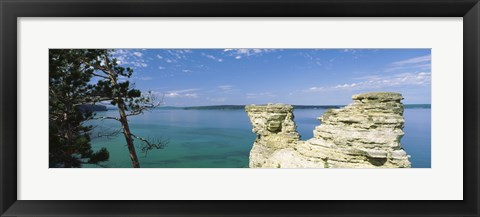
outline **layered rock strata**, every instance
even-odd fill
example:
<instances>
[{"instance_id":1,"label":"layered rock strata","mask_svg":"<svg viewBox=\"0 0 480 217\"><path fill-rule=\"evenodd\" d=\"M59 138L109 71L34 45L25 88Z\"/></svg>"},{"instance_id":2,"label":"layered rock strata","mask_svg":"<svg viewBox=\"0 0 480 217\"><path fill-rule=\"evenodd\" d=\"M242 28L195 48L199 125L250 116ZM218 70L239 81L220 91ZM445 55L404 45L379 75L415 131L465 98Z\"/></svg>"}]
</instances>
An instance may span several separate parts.
<instances>
[{"instance_id":1,"label":"layered rock strata","mask_svg":"<svg viewBox=\"0 0 480 217\"><path fill-rule=\"evenodd\" d=\"M352 104L340 109L331 109L325 112L319 119L322 123L314 129L314 138L304 141L300 140L300 136L296 130L293 113L293 106L284 104L250 105L245 108L253 126L253 132L258 135L250 153L250 167L255 168L401 168L410 167L409 157L400 144L400 140L404 134L403 130L404 124L402 98L402 94L379 92L354 95Z\"/></svg>"}]
</instances>

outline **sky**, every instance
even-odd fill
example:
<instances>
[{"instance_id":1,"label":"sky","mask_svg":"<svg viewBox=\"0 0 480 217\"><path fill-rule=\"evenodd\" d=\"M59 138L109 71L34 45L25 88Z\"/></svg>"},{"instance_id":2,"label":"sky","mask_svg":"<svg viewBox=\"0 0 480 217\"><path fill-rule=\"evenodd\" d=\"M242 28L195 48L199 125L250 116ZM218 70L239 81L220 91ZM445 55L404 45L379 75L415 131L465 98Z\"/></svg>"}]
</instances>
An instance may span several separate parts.
<instances>
[{"instance_id":1,"label":"sky","mask_svg":"<svg viewBox=\"0 0 480 217\"><path fill-rule=\"evenodd\" d=\"M358 93L375 92L397 92L403 95L405 104L431 104L431 49L229 49L225 49L115 49L114 56L122 66L134 68L134 74L129 80L135 84L135 88L145 91L150 91L162 98L165 106L241 105L252 104L283 103L297 105L345 105L352 102L351 96Z\"/></svg>"}]
</instances>

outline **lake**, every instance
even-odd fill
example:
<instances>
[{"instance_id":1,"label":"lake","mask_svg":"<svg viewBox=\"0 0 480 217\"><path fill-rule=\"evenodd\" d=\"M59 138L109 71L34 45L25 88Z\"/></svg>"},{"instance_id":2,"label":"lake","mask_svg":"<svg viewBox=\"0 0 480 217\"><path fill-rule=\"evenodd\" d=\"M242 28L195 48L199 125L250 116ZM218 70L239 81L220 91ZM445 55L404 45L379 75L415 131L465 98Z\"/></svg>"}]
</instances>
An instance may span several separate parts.
<instances>
[{"instance_id":1,"label":"lake","mask_svg":"<svg viewBox=\"0 0 480 217\"><path fill-rule=\"evenodd\" d=\"M164 149L150 151L146 153L137 152L141 166L145 168L248 168L249 154L256 136L252 131L252 126L247 115L244 110L200 110L168 109L155 109L142 115L129 117L130 128L134 134L151 139L168 139L168 146ZM407 105L404 112L405 120L404 136L400 142L411 157L412 167L417 168L431 168L431 109L418 107L408 108ZM120 123L112 120L90 122L99 125L92 131L92 146L95 151L105 146L110 153L110 160L102 163L100 167L117 168L131 168L131 163L123 134L106 137L98 137L99 134L105 134L120 129ZM296 109L294 113L298 131L302 137L302 141L313 137L313 128L321 123L316 119L324 113L327 109ZM118 116L118 111L114 110L96 113L100 116ZM94 165L87 165L84 167L97 167Z\"/></svg>"}]
</instances>

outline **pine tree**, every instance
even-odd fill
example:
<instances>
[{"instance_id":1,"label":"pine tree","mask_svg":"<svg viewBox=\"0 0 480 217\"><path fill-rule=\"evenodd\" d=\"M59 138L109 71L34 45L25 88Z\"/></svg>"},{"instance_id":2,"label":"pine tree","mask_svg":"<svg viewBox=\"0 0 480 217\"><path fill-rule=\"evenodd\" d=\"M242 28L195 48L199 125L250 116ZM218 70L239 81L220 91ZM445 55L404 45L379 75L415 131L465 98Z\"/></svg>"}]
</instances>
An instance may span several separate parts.
<instances>
[{"instance_id":1,"label":"pine tree","mask_svg":"<svg viewBox=\"0 0 480 217\"><path fill-rule=\"evenodd\" d=\"M160 105L160 101L157 101L155 96L149 92L142 94L140 90L133 88L129 81L120 81L120 78L129 79L133 73L133 69L123 67L119 65L117 59L112 57L113 50L96 50L97 59L92 63L86 62L94 71L90 74L100 79L96 85L89 85L92 90L90 94L94 102L103 101L108 101L113 105L117 106L119 113L119 117L99 117L102 118L111 119L121 122L122 132L125 138L129 152L129 156L132 162L132 167L139 168L140 164L136 151L134 140L140 141L140 150L145 153L153 149L162 149L168 144L166 140L160 140L153 141L133 134L129 126L128 117L141 114L146 110L152 109Z\"/></svg>"},{"instance_id":2,"label":"pine tree","mask_svg":"<svg viewBox=\"0 0 480 217\"><path fill-rule=\"evenodd\" d=\"M140 151L146 154L151 149L163 149L168 141L159 139L154 141L132 134L127 117L141 114L145 111L156 107L161 104L156 99L154 95L149 92L143 94L140 90L134 88L128 80L134 72L131 68L125 68L119 65L116 59L112 57L113 50L97 49L63 49L61 50L50 50L50 162L51 166L72 167L80 167L82 163L97 163L108 160L109 154L105 147L95 153L91 149L89 134L93 127L85 124L85 121L96 119L112 119L120 122L122 132L126 141L133 168L139 168L140 166L134 141L139 141ZM117 107L119 112L119 117L102 117L94 115L88 111L80 110L79 106L86 104L94 104L99 102L109 102ZM94 77L98 80L96 84L91 81ZM121 82L119 77L127 80Z\"/></svg>"},{"instance_id":3,"label":"pine tree","mask_svg":"<svg viewBox=\"0 0 480 217\"><path fill-rule=\"evenodd\" d=\"M77 50L51 49L49 52L49 163L51 167L81 167L81 165L86 163L95 164L108 160L109 154L107 150L103 148L96 152L92 150L90 142L90 133L92 126L82 124L93 117L92 112L82 110L78 107L83 104L93 102L87 95L92 87L87 83L91 80L93 70L84 63L95 61L95 56L86 50Z\"/></svg>"}]
</instances>

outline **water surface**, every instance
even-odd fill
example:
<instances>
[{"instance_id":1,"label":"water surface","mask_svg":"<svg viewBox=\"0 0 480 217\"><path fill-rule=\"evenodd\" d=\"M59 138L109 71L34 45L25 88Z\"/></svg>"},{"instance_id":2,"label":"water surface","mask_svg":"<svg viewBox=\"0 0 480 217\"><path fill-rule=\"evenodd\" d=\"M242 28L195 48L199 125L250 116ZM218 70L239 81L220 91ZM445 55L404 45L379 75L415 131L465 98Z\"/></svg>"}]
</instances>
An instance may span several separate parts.
<instances>
[{"instance_id":1,"label":"water surface","mask_svg":"<svg viewBox=\"0 0 480 217\"><path fill-rule=\"evenodd\" d=\"M256 136L251 130L252 126L244 110L194 110L172 109L157 109L139 116L130 117L130 126L133 133L139 136L151 139L166 139L170 142L165 149L151 151L147 153L137 152L142 168L244 168L248 167L248 157ZM411 157L412 167L421 168L430 168L431 121L429 108L407 108L405 110L405 135L400 142ZM120 129L120 123L110 120L103 121L97 121L98 125L92 134L92 145L95 150L105 146L110 152L110 161L102 163L101 167L118 168L131 168L131 163L123 134L107 137L96 137L100 134L105 134ZM305 140L313 137L313 128L321 123L316 119L324 113L327 109L296 109L294 113L298 131ZM109 115L116 116L118 112L114 110L103 112L97 112L99 116Z\"/></svg>"}]
</instances>

